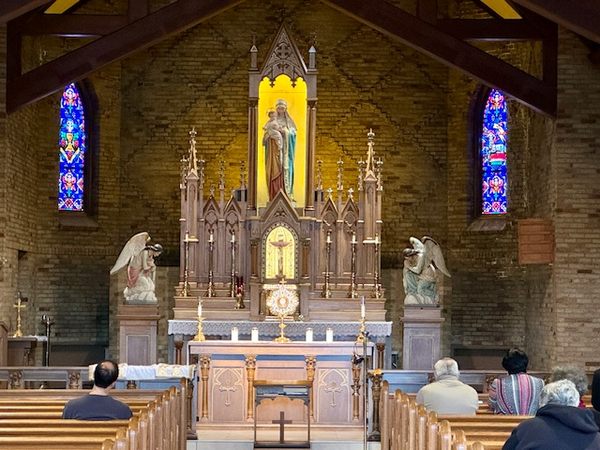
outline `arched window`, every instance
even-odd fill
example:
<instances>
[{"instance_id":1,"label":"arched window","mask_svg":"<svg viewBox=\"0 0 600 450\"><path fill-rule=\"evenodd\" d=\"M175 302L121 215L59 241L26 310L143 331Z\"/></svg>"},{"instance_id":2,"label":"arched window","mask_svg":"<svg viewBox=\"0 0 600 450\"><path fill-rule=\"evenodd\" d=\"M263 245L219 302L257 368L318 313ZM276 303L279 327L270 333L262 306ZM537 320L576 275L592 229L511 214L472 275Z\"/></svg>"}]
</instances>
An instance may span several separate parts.
<instances>
[{"instance_id":1,"label":"arched window","mask_svg":"<svg viewBox=\"0 0 600 450\"><path fill-rule=\"evenodd\" d=\"M90 184L86 182L86 169L85 165L87 146L87 137L85 119L85 108L78 87L74 82L65 87L60 104L59 154L58 206L60 211L84 211L85 189Z\"/></svg>"},{"instance_id":2,"label":"arched window","mask_svg":"<svg viewBox=\"0 0 600 450\"><path fill-rule=\"evenodd\" d=\"M506 163L508 130L507 125L507 103L504 95L500 90L492 89L489 93L483 112L479 149L481 176L480 180L481 196L481 215L501 215L507 213L507 192L508 184Z\"/></svg>"}]
</instances>

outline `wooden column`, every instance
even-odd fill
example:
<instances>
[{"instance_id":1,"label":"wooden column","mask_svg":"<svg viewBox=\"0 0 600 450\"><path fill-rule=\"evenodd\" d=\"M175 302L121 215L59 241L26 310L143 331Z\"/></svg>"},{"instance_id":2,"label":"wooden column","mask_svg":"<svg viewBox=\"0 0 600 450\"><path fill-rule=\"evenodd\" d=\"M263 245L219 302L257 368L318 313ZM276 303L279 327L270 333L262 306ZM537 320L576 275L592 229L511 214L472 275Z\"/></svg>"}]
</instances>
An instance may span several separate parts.
<instances>
[{"instance_id":1,"label":"wooden column","mask_svg":"<svg viewBox=\"0 0 600 450\"><path fill-rule=\"evenodd\" d=\"M384 370L384 365L385 343L377 343L376 345L378 357L378 364L377 368Z\"/></svg>"},{"instance_id":2,"label":"wooden column","mask_svg":"<svg viewBox=\"0 0 600 450\"><path fill-rule=\"evenodd\" d=\"M253 211L257 211L257 150L258 146L257 139L257 130L258 98L252 98L249 100L248 125L248 196L248 204L247 209Z\"/></svg>"},{"instance_id":3,"label":"wooden column","mask_svg":"<svg viewBox=\"0 0 600 450\"><path fill-rule=\"evenodd\" d=\"M309 413L311 418L314 418L314 389L312 385L314 381L316 368L316 363L317 361L315 356L310 355L305 357L306 367L306 371L307 381L311 382L310 395L310 409Z\"/></svg>"},{"instance_id":4,"label":"wooden column","mask_svg":"<svg viewBox=\"0 0 600 450\"><path fill-rule=\"evenodd\" d=\"M316 100L309 100L307 103L307 144L306 148L307 152L306 159L306 177L305 200L305 209L308 215L312 215L312 211L314 211L314 187L315 153L316 131Z\"/></svg>"},{"instance_id":5,"label":"wooden column","mask_svg":"<svg viewBox=\"0 0 600 450\"><path fill-rule=\"evenodd\" d=\"M210 367L210 363L211 359L209 355L201 355L199 360L201 376L201 385L202 383L201 391L202 395L201 400L201 411L200 420L208 420L208 393L209 385L208 383Z\"/></svg>"},{"instance_id":6,"label":"wooden column","mask_svg":"<svg viewBox=\"0 0 600 450\"><path fill-rule=\"evenodd\" d=\"M247 378L247 409L246 418L251 421L254 417L254 389L253 384L255 375L256 367L256 356L252 355L246 355L245 362L246 366Z\"/></svg>"},{"instance_id":7,"label":"wooden column","mask_svg":"<svg viewBox=\"0 0 600 450\"><path fill-rule=\"evenodd\" d=\"M182 356L183 340L176 340L175 342L174 340L175 352L175 364L180 365L182 364Z\"/></svg>"},{"instance_id":8,"label":"wooden column","mask_svg":"<svg viewBox=\"0 0 600 450\"><path fill-rule=\"evenodd\" d=\"M368 374L370 380L372 384L373 413L372 426L372 432L369 434L368 439L370 441L380 441L381 436L380 432L379 413L379 407L380 401L383 376L382 372L378 368Z\"/></svg>"}]
</instances>

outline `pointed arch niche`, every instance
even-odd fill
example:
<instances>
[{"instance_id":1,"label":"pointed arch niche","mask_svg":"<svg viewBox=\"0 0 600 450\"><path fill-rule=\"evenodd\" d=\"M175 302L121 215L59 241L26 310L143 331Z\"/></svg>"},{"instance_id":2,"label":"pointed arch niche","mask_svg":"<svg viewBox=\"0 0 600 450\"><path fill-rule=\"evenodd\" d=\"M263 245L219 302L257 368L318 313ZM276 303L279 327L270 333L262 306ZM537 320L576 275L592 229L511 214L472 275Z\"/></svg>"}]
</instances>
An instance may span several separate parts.
<instances>
[{"instance_id":1,"label":"pointed arch niche","mask_svg":"<svg viewBox=\"0 0 600 450\"><path fill-rule=\"evenodd\" d=\"M258 65L258 49L253 45L250 51L251 63L249 74L249 143L248 154L249 168L248 209L255 211L266 206L269 201L268 153L263 142L269 111L276 112L280 100L284 100L288 114L293 121L296 129L295 144L289 145L294 151L281 155L281 164L285 177L284 186L295 206L303 208L308 216L314 209L314 153L316 133L316 103L317 99L316 84L316 51L313 46L309 50L309 62L308 67L286 28L282 24L261 68Z\"/></svg>"}]
</instances>

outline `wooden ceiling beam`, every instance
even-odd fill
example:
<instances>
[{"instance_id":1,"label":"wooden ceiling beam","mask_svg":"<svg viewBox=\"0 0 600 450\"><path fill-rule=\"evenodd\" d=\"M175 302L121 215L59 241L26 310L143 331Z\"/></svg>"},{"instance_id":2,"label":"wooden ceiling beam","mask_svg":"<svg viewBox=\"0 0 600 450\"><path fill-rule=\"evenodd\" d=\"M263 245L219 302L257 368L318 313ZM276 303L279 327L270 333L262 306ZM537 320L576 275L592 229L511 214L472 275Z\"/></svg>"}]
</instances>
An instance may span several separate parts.
<instances>
[{"instance_id":1,"label":"wooden ceiling beam","mask_svg":"<svg viewBox=\"0 0 600 450\"><path fill-rule=\"evenodd\" d=\"M239 4L244 0L178 0L106 36L100 38L15 78L7 80L7 112L12 112L21 107L34 102L63 88L68 83L82 79L96 70L164 40Z\"/></svg>"},{"instance_id":2,"label":"wooden ceiling beam","mask_svg":"<svg viewBox=\"0 0 600 450\"><path fill-rule=\"evenodd\" d=\"M367 2L360 0L320 0L326 4L388 36L434 58L444 64L457 69L479 80L487 85L501 90L518 101L538 111L555 117L557 104L556 87L524 72L497 58L453 36L448 34L383 0L371 0Z\"/></svg>"},{"instance_id":3,"label":"wooden ceiling beam","mask_svg":"<svg viewBox=\"0 0 600 450\"><path fill-rule=\"evenodd\" d=\"M100 15L72 14L58 15L38 14L21 21L18 25L20 32L24 35L49 35L69 37L82 37L105 36L128 24L128 18L124 16L112 15Z\"/></svg>"},{"instance_id":4,"label":"wooden ceiling beam","mask_svg":"<svg viewBox=\"0 0 600 450\"><path fill-rule=\"evenodd\" d=\"M51 3L52 0L2 0L0 3L0 24L5 23L42 6Z\"/></svg>"},{"instance_id":5,"label":"wooden ceiling beam","mask_svg":"<svg viewBox=\"0 0 600 450\"><path fill-rule=\"evenodd\" d=\"M459 39L466 40L489 41L526 40L542 40L547 35L537 28L532 26L527 20L483 19L442 19L437 22L438 29Z\"/></svg>"},{"instance_id":6,"label":"wooden ceiling beam","mask_svg":"<svg viewBox=\"0 0 600 450\"><path fill-rule=\"evenodd\" d=\"M512 0L512 2L522 6L564 27L597 43L600 43L600 3L596 0Z\"/></svg>"}]
</instances>

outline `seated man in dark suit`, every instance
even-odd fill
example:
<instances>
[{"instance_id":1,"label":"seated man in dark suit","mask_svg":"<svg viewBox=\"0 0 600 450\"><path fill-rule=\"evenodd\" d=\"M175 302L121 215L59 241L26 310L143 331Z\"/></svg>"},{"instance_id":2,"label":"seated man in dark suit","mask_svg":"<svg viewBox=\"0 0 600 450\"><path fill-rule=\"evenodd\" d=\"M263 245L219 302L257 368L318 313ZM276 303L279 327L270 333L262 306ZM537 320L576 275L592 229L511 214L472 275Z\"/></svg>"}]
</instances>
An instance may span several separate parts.
<instances>
[{"instance_id":1,"label":"seated man in dark suit","mask_svg":"<svg viewBox=\"0 0 600 450\"><path fill-rule=\"evenodd\" d=\"M114 387L119 373L118 365L112 361L108 360L104 360L97 365L94 372L94 387L88 395L69 401L64 408L62 417L66 419L95 420L128 419L132 417L132 411L127 405L111 397L108 392Z\"/></svg>"}]
</instances>

